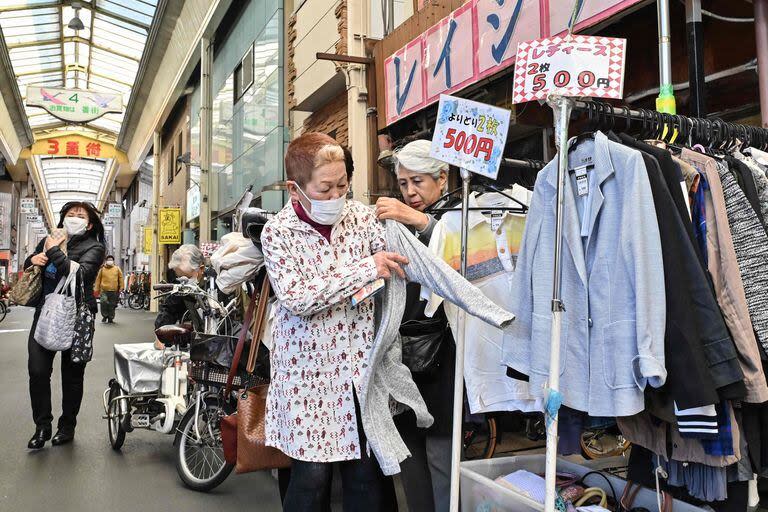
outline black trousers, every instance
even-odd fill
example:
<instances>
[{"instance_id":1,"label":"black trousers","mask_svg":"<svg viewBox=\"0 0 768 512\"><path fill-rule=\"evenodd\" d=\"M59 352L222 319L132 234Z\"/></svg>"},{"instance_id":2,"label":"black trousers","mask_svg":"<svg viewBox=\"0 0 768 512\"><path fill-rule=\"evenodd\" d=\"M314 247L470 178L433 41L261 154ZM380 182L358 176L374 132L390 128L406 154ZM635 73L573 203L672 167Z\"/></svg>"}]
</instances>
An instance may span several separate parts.
<instances>
[{"instance_id":1,"label":"black trousers","mask_svg":"<svg viewBox=\"0 0 768 512\"><path fill-rule=\"evenodd\" d=\"M392 478L384 476L374 456L368 454L365 435L360 418L359 402L355 393L354 398L361 453L361 459L331 463L301 461L293 459L290 471L283 471L278 473L284 512L326 512L330 510L330 496L334 465L338 465L342 480L343 512L397 512L397 502Z\"/></svg>"},{"instance_id":2,"label":"black trousers","mask_svg":"<svg viewBox=\"0 0 768 512\"><path fill-rule=\"evenodd\" d=\"M29 387L33 418L37 427L43 427L50 426L53 420L51 400L51 378L56 352L50 351L39 345L34 339L34 335L39 313L36 312L28 341L28 361ZM62 414L58 422L58 428L64 430L74 430L83 395L85 363L72 363L69 350L61 353Z\"/></svg>"},{"instance_id":3,"label":"black trousers","mask_svg":"<svg viewBox=\"0 0 768 512\"><path fill-rule=\"evenodd\" d=\"M105 319L114 320L115 316L115 311L117 307L118 299L118 291L101 291L100 299L101 311L101 316Z\"/></svg>"}]
</instances>

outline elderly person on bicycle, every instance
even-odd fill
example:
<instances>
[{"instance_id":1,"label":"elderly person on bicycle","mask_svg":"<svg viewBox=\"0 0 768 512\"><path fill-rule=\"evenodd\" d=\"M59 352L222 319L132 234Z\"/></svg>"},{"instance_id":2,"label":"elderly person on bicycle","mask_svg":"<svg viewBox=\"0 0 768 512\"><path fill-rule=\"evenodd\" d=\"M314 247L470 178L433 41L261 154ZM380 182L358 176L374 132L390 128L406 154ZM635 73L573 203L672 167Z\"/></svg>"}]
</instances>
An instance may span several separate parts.
<instances>
[{"instance_id":1,"label":"elderly person on bicycle","mask_svg":"<svg viewBox=\"0 0 768 512\"><path fill-rule=\"evenodd\" d=\"M203 254L198 247L192 244L186 244L181 246L173 253L168 267L179 277L189 278L200 283L204 277L205 261ZM170 295L160 302L155 324L156 329L166 325L176 324L182 320L184 316L195 304L195 298L190 296ZM155 342L156 348L162 348L162 344Z\"/></svg>"}]
</instances>

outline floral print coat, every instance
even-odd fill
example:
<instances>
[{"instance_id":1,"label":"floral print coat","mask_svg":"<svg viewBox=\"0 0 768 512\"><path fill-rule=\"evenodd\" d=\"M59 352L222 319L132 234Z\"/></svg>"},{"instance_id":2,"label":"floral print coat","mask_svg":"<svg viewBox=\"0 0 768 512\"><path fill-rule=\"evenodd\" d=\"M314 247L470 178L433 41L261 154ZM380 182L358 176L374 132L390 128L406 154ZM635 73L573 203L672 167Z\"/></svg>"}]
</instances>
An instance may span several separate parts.
<instances>
[{"instance_id":1,"label":"floral print coat","mask_svg":"<svg viewBox=\"0 0 768 512\"><path fill-rule=\"evenodd\" d=\"M310 225L299 219L290 203L266 224L261 237L266 266L278 303L272 328L271 379L266 408L266 444L277 448L296 460L319 462L353 460L361 457L353 390L359 397L361 377L367 367L374 337L374 306L372 300L367 300L353 308L350 297L363 286L376 279L377 271L372 255L385 249L383 226L376 220L373 210L357 202L347 201L342 217L333 228L330 243Z\"/></svg>"}]
</instances>

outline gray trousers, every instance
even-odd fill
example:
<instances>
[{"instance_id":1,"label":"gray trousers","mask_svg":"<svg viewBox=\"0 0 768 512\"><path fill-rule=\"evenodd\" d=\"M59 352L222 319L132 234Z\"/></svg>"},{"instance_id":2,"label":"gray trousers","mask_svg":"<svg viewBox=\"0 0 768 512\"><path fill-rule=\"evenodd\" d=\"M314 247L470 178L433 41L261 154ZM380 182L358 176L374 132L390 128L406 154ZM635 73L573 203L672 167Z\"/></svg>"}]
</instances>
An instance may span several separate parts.
<instances>
[{"instance_id":1,"label":"gray trousers","mask_svg":"<svg viewBox=\"0 0 768 512\"><path fill-rule=\"evenodd\" d=\"M111 320L115 319L115 311L117 306L118 300L118 291L101 291L100 298L101 310L101 314L103 318Z\"/></svg>"}]
</instances>

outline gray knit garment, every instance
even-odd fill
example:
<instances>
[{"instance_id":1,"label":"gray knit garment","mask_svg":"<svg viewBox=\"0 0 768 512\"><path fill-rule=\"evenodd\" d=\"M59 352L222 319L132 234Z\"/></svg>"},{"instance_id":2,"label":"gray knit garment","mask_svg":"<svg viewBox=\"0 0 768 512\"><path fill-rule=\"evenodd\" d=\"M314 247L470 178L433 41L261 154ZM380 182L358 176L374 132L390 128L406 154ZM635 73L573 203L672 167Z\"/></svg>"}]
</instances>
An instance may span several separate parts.
<instances>
[{"instance_id":1,"label":"gray knit garment","mask_svg":"<svg viewBox=\"0 0 768 512\"><path fill-rule=\"evenodd\" d=\"M718 170L722 185L728 221L730 226L737 261L742 279L749 312L758 340L764 349L768 352L768 273L764 272L768 261L768 237L751 205L727 166L722 162L717 162Z\"/></svg>"},{"instance_id":2,"label":"gray knit garment","mask_svg":"<svg viewBox=\"0 0 768 512\"><path fill-rule=\"evenodd\" d=\"M408 368L402 363L402 345L399 330L405 307L406 295L406 281L394 274L387 284L385 291L377 296L376 313L380 318L369 362L369 369L363 377L361 384L361 419L369 446L375 455L384 474L391 475L400 473L400 463L411 455L398 432L390 408L390 398L413 409L416 415L418 427L429 428L433 420ZM422 285L471 314L499 328L506 327L515 316L499 307L446 263L437 257L401 224L389 220L385 222L387 250L401 254L409 259L409 264L404 267L408 280ZM445 400L452 400L453 396L446 396Z\"/></svg>"}]
</instances>

